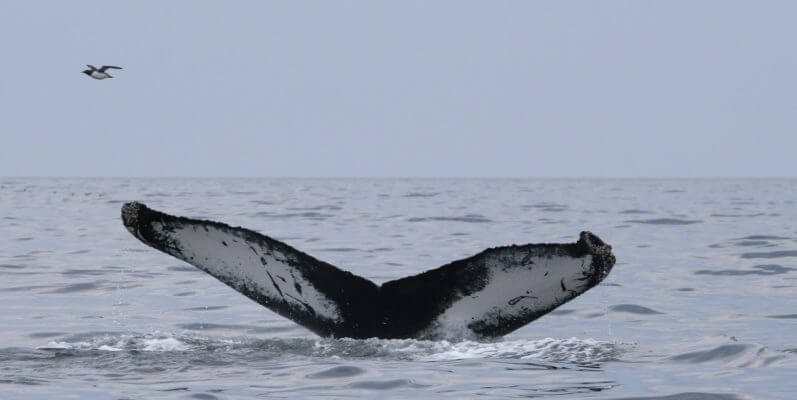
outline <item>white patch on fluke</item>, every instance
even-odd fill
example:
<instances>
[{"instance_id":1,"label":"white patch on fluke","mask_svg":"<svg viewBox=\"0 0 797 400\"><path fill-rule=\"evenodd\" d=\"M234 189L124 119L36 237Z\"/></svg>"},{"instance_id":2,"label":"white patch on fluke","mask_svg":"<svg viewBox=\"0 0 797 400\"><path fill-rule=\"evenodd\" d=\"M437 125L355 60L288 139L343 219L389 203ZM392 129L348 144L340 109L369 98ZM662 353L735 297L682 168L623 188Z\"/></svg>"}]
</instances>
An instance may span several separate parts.
<instances>
[{"instance_id":1,"label":"white patch on fluke","mask_svg":"<svg viewBox=\"0 0 797 400\"><path fill-rule=\"evenodd\" d=\"M341 322L340 313L335 303L328 299L321 293L292 266L287 262L295 261L290 254L285 254L275 249L268 249L241 237L234 231L223 230L211 225L187 225L183 227L170 227L166 230L160 222L152 222L153 231L179 245L180 255L173 254L239 290L246 288L278 302L286 302L298 308L309 308L319 317L336 322Z\"/></svg>"},{"instance_id":2,"label":"white patch on fluke","mask_svg":"<svg viewBox=\"0 0 797 400\"><path fill-rule=\"evenodd\" d=\"M522 265L518 262L512 263L512 267L505 267L507 261L496 256L487 261L489 273L485 287L478 291L454 301L448 309L438 317L429 332L438 337L467 337L470 332L468 325L473 323L498 324L498 318L513 318L549 310L580 294L590 288L586 278L589 274L592 258L591 254L578 258L563 256L533 257Z\"/></svg>"}]
</instances>

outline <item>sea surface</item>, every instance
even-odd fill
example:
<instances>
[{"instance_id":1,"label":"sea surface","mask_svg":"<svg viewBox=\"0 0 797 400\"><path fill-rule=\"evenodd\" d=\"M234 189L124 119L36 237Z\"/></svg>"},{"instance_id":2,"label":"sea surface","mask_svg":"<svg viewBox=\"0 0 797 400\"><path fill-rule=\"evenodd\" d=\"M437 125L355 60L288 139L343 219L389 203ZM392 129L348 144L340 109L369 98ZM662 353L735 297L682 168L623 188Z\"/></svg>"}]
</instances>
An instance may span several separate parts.
<instances>
[{"instance_id":1,"label":"sea surface","mask_svg":"<svg viewBox=\"0 0 797 400\"><path fill-rule=\"evenodd\" d=\"M797 399L797 180L650 180L194 179L54 179L0 178L0 399L335 399L339 398L458 399L554 398L559 399ZM195 268L143 245L123 228L119 214L122 203L133 199L172 214L218 220L254 229L331 263L380 283L433 268L495 245L576 241L581 230L590 230L612 246L618 262L605 282L546 316L495 342L323 339L260 306Z\"/></svg>"}]
</instances>

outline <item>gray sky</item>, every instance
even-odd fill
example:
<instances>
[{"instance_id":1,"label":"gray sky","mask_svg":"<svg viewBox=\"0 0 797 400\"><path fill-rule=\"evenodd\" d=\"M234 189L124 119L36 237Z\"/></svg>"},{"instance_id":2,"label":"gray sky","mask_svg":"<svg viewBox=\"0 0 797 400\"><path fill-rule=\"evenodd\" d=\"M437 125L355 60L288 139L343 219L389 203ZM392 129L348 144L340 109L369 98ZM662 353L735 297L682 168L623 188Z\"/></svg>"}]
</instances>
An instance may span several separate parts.
<instances>
[{"instance_id":1,"label":"gray sky","mask_svg":"<svg viewBox=\"0 0 797 400\"><path fill-rule=\"evenodd\" d=\"M732 177L797 175L797 1L446 1L7 1L0 2L0 40L3 56L0 65L0 176L145 176L382 177ZM124 66L111 80L95 81L80 73L85 64Z\"/></svg>"}]
</instances>

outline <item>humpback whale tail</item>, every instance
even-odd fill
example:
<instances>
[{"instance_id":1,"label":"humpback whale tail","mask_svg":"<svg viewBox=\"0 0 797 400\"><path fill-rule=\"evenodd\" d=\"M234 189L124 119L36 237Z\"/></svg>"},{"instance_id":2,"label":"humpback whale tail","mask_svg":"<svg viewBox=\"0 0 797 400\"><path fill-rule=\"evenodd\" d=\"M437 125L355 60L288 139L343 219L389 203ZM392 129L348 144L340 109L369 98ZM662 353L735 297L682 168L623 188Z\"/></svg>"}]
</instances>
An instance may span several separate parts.
<instances>
[{"instance_id":1,"label":"humpback whale tail","mask_svg":"<svg viewBox=\"0 0 797 400\"><path fill-rule=\"evenodd\" d=\"M596 285L607 276L615 262L610 246L590 232L581 232L578 242L565 244L528 244L490 248L475 255L420 274L387 282L379 286L368 280L310 256L284 243L248 229L215 222L168 215L136 202L123 204L121 218L128 231L147 245L180 259L202 270L258 303L322 336L361 338L395 338L494 337L507 334L544 315Z\"/></svg>"}]
</instances>

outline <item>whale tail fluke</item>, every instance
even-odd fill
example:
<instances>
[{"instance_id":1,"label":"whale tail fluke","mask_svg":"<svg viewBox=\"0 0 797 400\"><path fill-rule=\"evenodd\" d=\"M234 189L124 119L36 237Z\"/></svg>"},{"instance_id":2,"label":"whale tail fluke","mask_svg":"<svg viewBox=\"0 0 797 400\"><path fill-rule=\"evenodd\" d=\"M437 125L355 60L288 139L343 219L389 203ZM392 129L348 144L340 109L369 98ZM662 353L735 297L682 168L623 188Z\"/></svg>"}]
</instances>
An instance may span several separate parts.
<instances>
[{"instance_id":1,"label":"whale tail fluke","mask_svg":"<svg viewBox=\"0 0 797 400\"><path fill-rule=\"evenodd\" d=\"M538 318L596 285L607 276L615 261L611 247L589 232L582 232L577 243L515 245L488 249L478 254L417 275L394 280L378 286L369 280L319 260L279 241L245 228L230 226L222 223L174 216L157 211L137 202L123 204L122 220L129 232L147 245L180 259L204 271L258 303L322 336L361 338L375 337L392 338L496 337L506 334Z\"/></svg>"}]
</instances>

